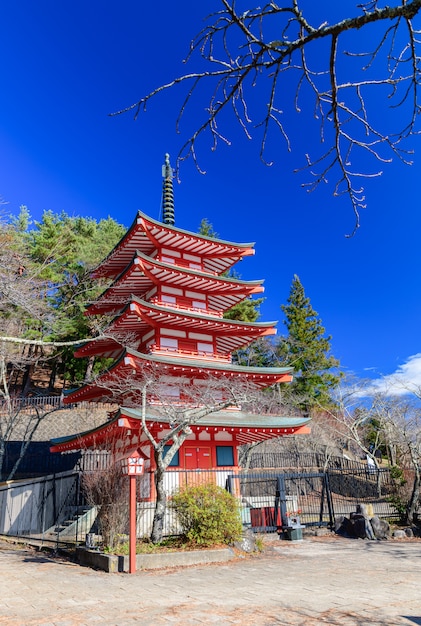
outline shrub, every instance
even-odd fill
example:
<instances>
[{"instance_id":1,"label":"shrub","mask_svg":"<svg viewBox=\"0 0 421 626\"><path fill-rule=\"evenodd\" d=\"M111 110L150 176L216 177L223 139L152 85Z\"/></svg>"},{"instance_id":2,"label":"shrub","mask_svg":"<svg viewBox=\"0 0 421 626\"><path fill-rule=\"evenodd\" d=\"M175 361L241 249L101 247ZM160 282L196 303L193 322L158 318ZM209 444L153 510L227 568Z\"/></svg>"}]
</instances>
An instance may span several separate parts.
<instances>
[{"instance_id":1,"label":"shrub","mask_svg":"<svg viewBox=\"0 0 421 626\"><path fill-rule=\"evenodd\" d=\"M242 526L237 499L222 488L212 484L185 487L172 497L172 505L176 512L185 537L190 543L206 546L217 544L228 544L240 538L242 533Z\"/></svg>"}]
</instances>

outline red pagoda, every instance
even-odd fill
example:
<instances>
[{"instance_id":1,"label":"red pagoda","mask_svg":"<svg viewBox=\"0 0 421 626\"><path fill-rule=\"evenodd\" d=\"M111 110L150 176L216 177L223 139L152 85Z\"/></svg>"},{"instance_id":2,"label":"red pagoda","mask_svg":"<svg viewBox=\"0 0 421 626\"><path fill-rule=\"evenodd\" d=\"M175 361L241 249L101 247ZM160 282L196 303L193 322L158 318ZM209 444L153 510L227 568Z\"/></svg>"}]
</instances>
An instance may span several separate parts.
<instances>
[{"instance_id":1,"label":"red pagoda","mask_svg":"<svg viewBox=\"0 0 421 626\"><path fill-rule=\"evenodd\" d=\"M95 380L70 393L66 398L65 403L116 401L120 408L107 422L98 428L72 436L53 440L52 452L62 452L83 448L106 449L112 440L122 456L135 449L141 450L147 472L154 473L155 463L152 447L142 427L142 404L132 385L122 383L132 380L140 384L146 372L154 368L165 373L165 380L171 382L171 403L182 406L185 399L183 391L186 385L199 385L210 379L220 382L219 398L222 407L227 381L238 378L260 388L292 381L292 367L245 367L232 362L232 352L261 337L275 334L275 322L244 322L224 318L224 313L238 302L263 291L262 281L245 281L225 276L227 272L240 259L254 254L253 243L239 244L199 235L174 227L172 172L167 155L164 167L163 222L156 221L139 212L128 231L107 257L93 272L94 278L110 280L110 284L96 301L87 308L86 315L108 315L113 316L106 332L83 345L75 354L80 357L97 356L112 358L114 363ZM170 470L207 469L234 470L238 464L237 448L244 444L287 435L309 433L308 419L246 413L235 407L210 411L192 423L186 440L172 460ZM152 393L143 407L143 419L150 433L158 440L167 435L172 427L171 419Z\"/></svg>"}]
</instances>

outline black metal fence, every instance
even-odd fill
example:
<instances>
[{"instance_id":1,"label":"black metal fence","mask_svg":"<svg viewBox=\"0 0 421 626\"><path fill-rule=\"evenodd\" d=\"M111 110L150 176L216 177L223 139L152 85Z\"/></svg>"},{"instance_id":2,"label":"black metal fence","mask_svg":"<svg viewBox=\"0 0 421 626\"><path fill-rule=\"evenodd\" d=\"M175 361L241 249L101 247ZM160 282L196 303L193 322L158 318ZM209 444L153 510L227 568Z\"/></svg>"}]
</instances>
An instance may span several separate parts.
<instances>
[{"instance_id":1,"label":"black metal fence","mask_svg":"<svg viewBox=\"0 0 421 626\"><path fill-rule=\"evenodd\" d=\"M248 466L250 470L270 469L296 471L325 471L329 469L354 470L363 470L366 466L365 462L353 460L338 456L327 456L317 452L307 452L276 451L272 452L251 452Z\"/></svg>"},{"instance_id":2,"label":"black metal fence","mask_svg":"<svg viewBox=\"0 0 421 626\"><path fill-rule=\"evenodd\" d=\"M396 485L388 469L373 471L361 470L330 470L326 472L282 472L278 470L245 472L232 472L224 470L168 471L165 477L166 492L170 495L185 485L194 485L212 482L228 490L238 498L241 516L244 526L256 532L271 532L280 531L290 518L299 519L299 523L306 526L322 526L333 527L335 518L341 515L348 516L355 511L357 504L370 504L375 515L388 520L396 520L400 517L391 502L396 492ZM98 507L85 507L80 472L64 472L56 475L28 480L13 481L0 486L0 534L29 537L47 542L54 542L58 545L85 541L86 535L94 530L101 535L101 530L96 524ZM138 478L137 533L139 537L150 536L155 505L151 498L153 491L153 474L146 474ZM164 535L171 535L181 533L174 510L168 505L164 523ZM101 472L101 465L106 463L106 457L99 456L95 462L96 470Z\"/></svg>"},{"instance_id":3,"label":"black metal fence","mask_svg":"<svg viewBox=\"0 0 421 626\"><path fill-rule=\"evenodd\" d=\"M396 493L396 485L388 469L383 469L372 472L365 468L350 470L329 470L325 472L279 472L279 470L244 472L230 478L231 485L230 490L240 496L242 506L249 510L245 514L252 529L262 532L272 532L280 527L290 516L299 517L301 524L308 526L326 526L333 527L335 518L342 516L347 516L356 511L357 504L371 504L375 516L397 522L399 515L392 502Z\"/></svg>"},{"instance_id":4,"label":"black metal fence","mask_svg":"<svg viewBox=\"0 0 421 626\"><path fill-rule=\"evenodd\" d=\"M0 398L0 412L21 411L33 410L34 407L39 408L44 410L58 408L62 408L69 409L75 407L76 405L72 404L63 404L64 396L62 395L35 395L37 396L23 397L13 397L8 401ZM88 408L98 408L99 407L111 410L115 410L117 404L104 402L98 403L94 403L83 401L78 403L77 403L77 409Z\"/></svg>"}]
</instances>

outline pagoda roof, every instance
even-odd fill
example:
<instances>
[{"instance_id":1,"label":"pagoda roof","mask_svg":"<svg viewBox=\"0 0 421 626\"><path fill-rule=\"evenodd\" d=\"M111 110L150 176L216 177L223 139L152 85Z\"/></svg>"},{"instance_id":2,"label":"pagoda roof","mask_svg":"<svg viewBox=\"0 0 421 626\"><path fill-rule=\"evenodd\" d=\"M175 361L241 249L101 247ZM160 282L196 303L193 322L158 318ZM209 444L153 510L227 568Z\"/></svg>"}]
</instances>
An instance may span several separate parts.
<instances>
[{"instance_id":1,"label":"pagoda roof","mask_svg":"<svg viewBox=\"0 0 421 626\"><path fill-rule=\"evenodd\" d=\"M308 426L310 418L273 415L258 415L235 410L220 410L206 415L190 426L191 430L196 433L204 430L225 431L234 432L239 445L290 435L305 434L309 432ZM51 452L66 452L71 450L93 448L108 448L118 440L128 447L132 447L131 436L138 438L138 434L141 429L141 409L122 407L109 421L96 428L73 435L52 439ZM160 430L170 426L171 416L161 414L157 406L147 407L146 422L149 429L156 434Z\"/></svg>"},{"instance_id":2,"label":"pagoda roof","mask_svg":"<svg viewBox=\"0 0 421 626\"><path fill-rule=\"evenodd\" d=\"M128 301L132 294L141 296L151 289L154 285L166 285L177 288L182 288L208 294L208 309L216 311L223 311L228 309L251 294L264 292L263 280L245 281L233 278L213 276L201 271L184 268L153 259L137 250L130 263L116 279L113 284L104 291L95 302L87 308L86 314L104 314L122 307Z\"/></svg>"},{"instance_id":3,"label":"pagoda roof","mask_svg":"<svg viewBox=\"0 0 421 626\"><path fill-rule=\"evenodd\" d=\"M254 254L253 243L235 243L207 237L171 226L152 219L139 211L133 223L127 232L106 258L97 267L92 274L94 278L118 276L130 262L137 249L148 256L158 249L167 247L189 254L203 257L204 270L217 274L223 273L243 257Z\"/></svg>"},{"instance_id":4,"label":"pagoda roof","mask_svg":"<svg viewBox=\"0 0 421 626\"><path fill-rule=\"evenodd\" d=\"M217 352L223 354L229 353L261 337L276 334L276 321L266 322L247 322L214 317L204 313L192 312L151 303L133 296L132 300L125 308L121 314L114 319L106 331L116 334L117 342L111 338L87 343L74 354L79 357L95 354L101 354L103 349L109 347L114 350L119 338L123 344L126 337L134 345L136 336L144 335L150 328L160 328L164 327L187 332L195 332L201 334L210 334L215 336L216 348ZM174 358L178 357L178 353L174 351Z\"/></svg>"},{"instance_id":5,"label":"pagoda roof","mask_svg":"<svg viewBox=\"0 0 421 626\"><path fill-rule=\"evenodd\" d=\"M245 377L258 387L267 387L280 382L291 382L293 367L261 367L243 366L233 363L178 356L177 357L158 354L143 354L127 347L122 353L119 359L107 370L98 376L96 380L81 387L69 393L64 400L65 404L75 403L85 401L107 401L114 396L114 401L119 402L115 397L116 393L120 396L119 400L124 401L124 397L130 394L134 390L129 380L137 380L136 376L149 367L162 369L163 374L173 376L192 376L196 379L205 379L209 376Z\"/></svg>"}]
</instances>

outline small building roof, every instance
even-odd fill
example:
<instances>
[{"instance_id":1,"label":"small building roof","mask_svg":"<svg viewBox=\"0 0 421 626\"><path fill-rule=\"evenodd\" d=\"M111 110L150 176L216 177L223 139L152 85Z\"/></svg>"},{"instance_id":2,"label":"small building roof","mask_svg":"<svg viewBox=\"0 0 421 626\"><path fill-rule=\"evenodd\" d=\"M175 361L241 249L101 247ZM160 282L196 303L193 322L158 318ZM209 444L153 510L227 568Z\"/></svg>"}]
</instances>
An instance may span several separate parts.
<instances>
[{"instance_id":1,"label":"small building roof","mask_svg":"<svg viewBox=\"0 0 421 626\"><path fill-rule=\"evenodd\" d=\"M310 418L273 415L257 415L236 410L221 410L206 415L190 426L193 432L199 432L204 430L225 431L235 433L236 440L239 445L258 441L262 441L288 435L307 434L309 430L308 426ZM51 452L63 452L80 449L93 448L107 448L119 441L131 448L132 444L132 436L138 439L141 428L141 409L122 407L110 420L98 427L81 433L51 440ZM147 426L155 433L170 426L170 417L159 413L159 407L148 407L146 417Z\"/></svg>"}]
</instances>

